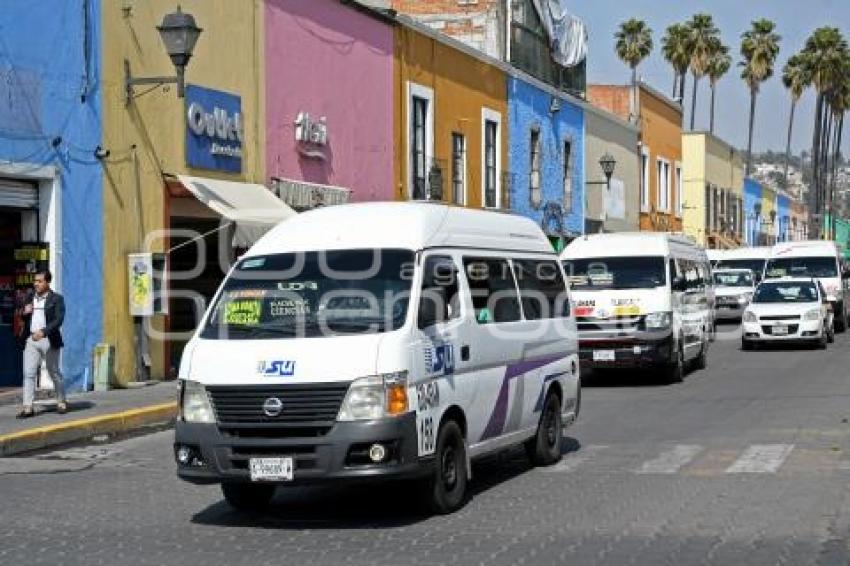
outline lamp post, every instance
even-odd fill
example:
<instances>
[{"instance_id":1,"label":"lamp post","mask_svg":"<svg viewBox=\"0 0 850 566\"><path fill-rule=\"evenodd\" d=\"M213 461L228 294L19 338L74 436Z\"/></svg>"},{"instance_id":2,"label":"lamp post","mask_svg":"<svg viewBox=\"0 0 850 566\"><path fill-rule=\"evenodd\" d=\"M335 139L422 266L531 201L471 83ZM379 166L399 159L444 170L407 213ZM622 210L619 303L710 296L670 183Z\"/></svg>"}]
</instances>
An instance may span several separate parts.
<instances>
[{"instance_id":1,"label":"lamp post","mask_svg":"<svg viewBox=\"0 0 850 566\"><path fill-rule=\"evenodd\" d=\"M609 153L607 152L600 158L599 163L606 178L606 188L610 191L610 181L616 166L616 159Z\"/></svg>"},{"instance_id":2,"label":"lamp post","mask_svg":"<svg viewBox=\"0 0 850 566\"><path fill-rule=\"evenodd\" d=\"M128 104L137 96L134 92L134 87L141 85L153 85L176 84L178 97L183 99L185 91L184 76L186 67L192 56L195 45L202 31L196 24L194 17L190 14L184 13L178 4L176 11L165 15L160 25L156 28L175 69L177 77L133 77L130 70L129 60L124 60L126 104Z\"/></svg>"}]
</instances>

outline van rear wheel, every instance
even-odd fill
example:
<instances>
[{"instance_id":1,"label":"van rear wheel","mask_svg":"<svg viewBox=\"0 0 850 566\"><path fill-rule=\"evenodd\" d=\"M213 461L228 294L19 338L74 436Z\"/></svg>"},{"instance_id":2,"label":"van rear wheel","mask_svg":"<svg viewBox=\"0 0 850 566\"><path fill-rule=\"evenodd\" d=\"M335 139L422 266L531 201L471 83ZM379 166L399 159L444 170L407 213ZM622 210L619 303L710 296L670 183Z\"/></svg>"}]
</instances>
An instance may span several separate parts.
<instances>
[{"instance_id":1,"label":"van rear wheel","mask_svg":"<svg viewBox=\"0 0 850 566\"><path fill-rule=\"evenodd\" d=\"M839 310L838 315L835 319L834 324L834 330L840 333L846 332L848 324L848 319L846 311L843 304L839 305Z\"/></svg>"},{"instance_id":2,"label":"van rear wheel","mask_svg":"<svg viewBox=\"0 0 850 566\"><path fill-rule=\"evenodd\" d=\"M225 499L234 508L241 511L252 512L262 511L267 508L275 492L275 486L271 484L224 483L220 485Z\"/></svg>"},{"instance_id":3,"label":"van rear wheel","mask_svg":"<svg viewBox=\"0 0 850 566\"><path fill-rule=\"evenodd\" d=\"M677 383L682 382L684 378L685 368L684 352L680 344L677 348L677 353L676 360L670 365L665 368L665 378L668 383Z\"/></svg>"},{"instance_id":4,"label":"van rear wheel","mask_svg":"<svg viewBox=\"0 0 850 566\"><path fill-rule=\"evenodd\" d=\"M561 402L556 393L550 393L545 400L536 435L524 444L527 455L534 466L547 466L556 463L561 459L562 427Z\"/></svg>"},{"instance_id":5,"label":"van rear wheel","mask_svg":"<svg viewBox=\"0 0 850 566\"><path fill-rule=\"evenodd\" d=\"M438 433L433 475L428 481L427 502L432 511L439 514L448 514L460 508L463 504L465 499L468 475L465 442L459 425L453 420L449 420L442 425Z\"/></svg>"}]
</instances>

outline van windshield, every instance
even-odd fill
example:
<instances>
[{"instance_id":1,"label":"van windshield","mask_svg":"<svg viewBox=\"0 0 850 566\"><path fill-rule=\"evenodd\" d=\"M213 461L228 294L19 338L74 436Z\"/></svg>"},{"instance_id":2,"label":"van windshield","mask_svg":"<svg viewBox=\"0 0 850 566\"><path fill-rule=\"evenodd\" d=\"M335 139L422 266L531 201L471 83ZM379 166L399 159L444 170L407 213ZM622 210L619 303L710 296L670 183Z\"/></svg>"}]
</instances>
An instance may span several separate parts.
<instances>
[{"instance_id":1,"label":"van windshield","mask_svg":"<svg viewBox=\"0 0 850 566\"><path fill-rule=\"evenodd\" d=\"M784 258L773 258L768 261L765 275L769 278L776 278L790 276L800 277L833 278L838 277L838 272L837 261L835 257L788 257Z\"/></svg>"},{"instance_id":2,"label":"van windshield","mask_svg":"<svg viewBox=\"0 0 850 566\"><path fill-rule=\"evenodd\" d=\"M748 271L741 271L737 272L714 272L714 285L720 287L752 287L754 283L752 273Z\"/></svg>"},{"instance_id":3,"label":"van windshield","mask_svg":"<svg viewBox=\"0 0 850 566\"><path fill-rule=\"evenodd\" d=\"M757 281L760 279L765 266L766 260L754 258L755 259L722 259L715 262L713 266L714 270L729 269L748 269L754 272Z\"/></svg>"},{"instance_id":4,"label":"van windshield","mask_svg":"<svg viewBox=\"0 0 850 566\"><path fill-rule=\"evenodd\" d=\"M414 253L407 250L381 250L363 249L281 254L251 257L242 260L228 278L212 310L200 337L214 339L256 339L327 336L386 332L399 329L406 320L413 269Z\"/></svg>"},{"instance_id":5,"label":"van windshield","mask_svg":"<svg viewBox=\"0 0 850 566\"><path fill-rule=\"evenodd\" d=\"M666 285L666 274L664 257L600 257L569 260L564 262L564 267L569 279L572 289L589 291L615 289L651 289Z\"/></svg>"}]
</instances>

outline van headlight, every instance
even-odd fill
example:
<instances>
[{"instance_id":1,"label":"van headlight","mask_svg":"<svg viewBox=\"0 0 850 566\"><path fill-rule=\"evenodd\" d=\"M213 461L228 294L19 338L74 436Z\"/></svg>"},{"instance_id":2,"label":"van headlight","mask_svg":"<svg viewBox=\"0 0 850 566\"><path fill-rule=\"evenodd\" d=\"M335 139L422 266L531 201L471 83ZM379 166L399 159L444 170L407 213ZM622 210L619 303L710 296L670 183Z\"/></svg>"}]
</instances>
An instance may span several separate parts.
<instances>
[{"instance_id":1,"label":"van headlight","mask_svg":"<svg viewBox=\"0 0 850 566\"><path fill-rule=\"evenodd\" d=\"M821 319L821 313L820 309L813 309L807 312L806 312L804 316L804 320L811 321L816 321Z\"/></svg>"},{"instance_id":2,"label":"van headlight","mask_svg":"<svg viewBox=\"0 0 850 566\"><path fill-rule=\"evenodd\" d=\"M358 378L350 386L337 418L340 421L371 420L400 415L408 411L409 406L407 390L408 384L408 371L403 371Z\"/></svg>"},{"instance_id":3,"label":"van headlight","mask_svg":"<svg viewBox=\"0 0 850 566\"><path fill-rule=\"evenodd\" d=\"M756 314L751 311L747 310L748 311L745 311L743 315L742 320L744 323L756 323L758 322L758 318Z\"/></svg>"},{"instance_id":4,"label":"van headlight","mask_svg":"<svg viewBox=\"0 0 850 566\"><path fill-rule=\"evenodd\" d=\"M205 387L201 384L195 381L187 380L182 381L180 412L180 417L183 421L191 423L215 423L215 416Z\"/></svg>"},{"instance_id":5,"label":"van headlight","mask_svg":"<svg viewBox=\"0 0 850 566\"><path fill-rule=\"evenodd\" d=\"M661 330L669 328L672 323L672 314L669 312L654 312L647 315L646 314L645 323L647 330Z\"/></svg>"}]
</instances>

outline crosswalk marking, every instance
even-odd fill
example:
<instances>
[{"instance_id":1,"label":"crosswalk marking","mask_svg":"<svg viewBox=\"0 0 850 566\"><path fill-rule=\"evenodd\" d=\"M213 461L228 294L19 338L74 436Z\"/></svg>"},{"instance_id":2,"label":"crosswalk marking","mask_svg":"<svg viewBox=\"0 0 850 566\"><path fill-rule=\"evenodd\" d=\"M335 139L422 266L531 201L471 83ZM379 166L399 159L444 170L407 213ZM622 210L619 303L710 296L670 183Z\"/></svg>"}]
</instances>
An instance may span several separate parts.
<instances>
[{"instance_id":1,"label":"crosswalk marking","mask_svg":"<svg viewBox=\"0 0 850 566\"><path fill-rule=\"evenodd\" d=\"M764 445L754 445L747 448L741 456L730 466L726 469L726 473L775 473L782 465L793 449L795 445L781 444L768 444Z\"/></svg>"},{"instance_id":2,"label":"crosswalk marking","mask_svg":"<svg viewBox=\"0 0 850 566\"><path fill-rule=\"evenodd\" d=\"M590 446L580 448L579 450L565 454L559 463L553 466L543 469L543 471L552 472L569 473L575 471L578 467L592 458L592 457L608 448L606 445L588 445Z\"/></svg>"},{"instance_id":3,"label":"crosswalk marking","mask_svg":"<svg viewBox=\"0 0 850 566\"><path fill-rule=\"evenodd\" d=\"M663 452L656 458L645 462L637 470L638 473L651 474L675 474L683 467L687 465L703 451L703 447L698 445L676 445L671 449Z\"/></svg>"}]
</instances>

